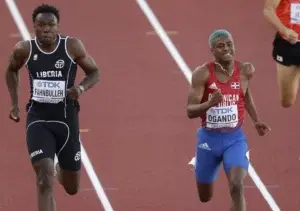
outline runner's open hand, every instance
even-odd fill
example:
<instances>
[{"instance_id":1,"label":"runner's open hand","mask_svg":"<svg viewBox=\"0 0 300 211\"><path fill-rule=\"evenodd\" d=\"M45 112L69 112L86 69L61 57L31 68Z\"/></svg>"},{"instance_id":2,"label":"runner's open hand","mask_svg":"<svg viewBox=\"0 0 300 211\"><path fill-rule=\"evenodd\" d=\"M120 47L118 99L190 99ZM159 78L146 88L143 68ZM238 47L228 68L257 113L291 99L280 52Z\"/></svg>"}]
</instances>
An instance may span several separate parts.
<instances>
[{"instance_id":1,"label":"runner's open hand","mask_svg":"<svg viewBox=\"0 0 300 211\"><path fill-rule=\"evenodd\" d=\"M217 91L213 93L211 98L209 100L209 105L212 107L217 105L222 102L223 98L223 96L220 89L217 90Z\"/></svg>"},{"instance_id":2,"label":"runner's open hand","mask_svg":"<svg viewBox=\"0 0 300 211\"><path fill-rule=\"evenodd\" d=\"M67 90L67 95L70 99L77 100L82 93L82 92L79 87L75 86L72 87L68 89Z\"/></svg>"},{"instance_id":3,"label":"runner's open hand","mask_svg":"<svg viewBox=\"0 0 300 211\"><path fill-rule=\"evenodd\" d=\"M16 122L19 122L20 120L19 113L20 111L19 106L13 106L10 112L9 117L10 119Z\"/></svg>"},{"instance_id":4,"label":"runner's open hand","mask_svg":"<svg viewBox=\"0 0 300 211\"><path fill-rule=\"evenodd\" d=\"M258 121L259 122L254 123L255 128L257 131L257 132L260 136L264 136L266 133L266 132L271 130L269 126L262 122Z\"/></svg>"}]
</instances>

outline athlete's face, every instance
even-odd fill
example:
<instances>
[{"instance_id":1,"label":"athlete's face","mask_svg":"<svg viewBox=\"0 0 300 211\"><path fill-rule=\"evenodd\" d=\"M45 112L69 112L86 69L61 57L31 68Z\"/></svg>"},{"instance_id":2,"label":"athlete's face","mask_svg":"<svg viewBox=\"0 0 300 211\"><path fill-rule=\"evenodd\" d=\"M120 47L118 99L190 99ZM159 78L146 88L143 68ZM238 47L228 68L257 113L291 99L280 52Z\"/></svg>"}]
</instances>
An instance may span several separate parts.
<instances>
[{"instance_id":1,"label":"athlete's face","mask_svg":"<svg viewBox=\"0 0 300 211\"><path fill-rule=\"evenodd\" d=\"M53 43L58 33L59 27L58 21L55 15L51 13L41 13L37 15L37 16L34 23L34 27L35 33L39 41L40 42L45 45L49 45Z\"/></svg>"},{"instance_id":2,"label":"athlete's face","mask_svg":"<svg viewBox=\"0 0 300 211\"><path fill-rule=\"evenodd\" d=\"M221 37L223 38L219 38L215 41L215 45L211 48L211 50L216 60L223 61L230 61L232 60L235 53L235 51L234 44L232 39L228 37Z\"/></svg>"}]
</instances>

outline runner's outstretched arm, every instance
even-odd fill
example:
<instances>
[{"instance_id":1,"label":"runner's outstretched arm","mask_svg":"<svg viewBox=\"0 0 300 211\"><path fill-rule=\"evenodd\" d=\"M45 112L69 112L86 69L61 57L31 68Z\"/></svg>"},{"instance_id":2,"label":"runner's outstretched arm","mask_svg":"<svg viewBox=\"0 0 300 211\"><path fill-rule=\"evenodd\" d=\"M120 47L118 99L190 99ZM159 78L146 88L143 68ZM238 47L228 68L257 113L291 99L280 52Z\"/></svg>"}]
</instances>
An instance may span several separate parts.
<instances>
[{"instance_id":1,"label":"runner's outstretched arm","mask_svg":"<svg viewBox=\"0 0 300 211\"><path fill-rule=\"evenodd\" d=\"M75 38L70 38L68 46L69 46L70 51L73 56L75 62L81 67L84 72L86 76L79 84L79 85L83 86L83 87L85 91L91 88L97 83L98 83L100 76L100 71L98 67L93 58L89 55L88 54L83 43L79 39Z\"/></svg>"},{"instance_id":2,"label":"runner's outstretched arm","mask_svg":"<svg viewBox=\"0 0 300 211\"><path fill-rule=\"evenodd\" d=\"M245 95L245 108L249 115L259 135L262 136L266 133L267 130L270 130L270 127L268 126L260 120L256 107L254 102L250 88L250 86L249 84L246 92ZM248 81L250 81L254 74L255 70L252 64L246 64L246 74Z\"/></svg>"},{"instance_id":3,"label":"runner's outstretched arm","mask_svg":"<svg viewBox=\"0 0 300 211\"><path fill-rule=\"evenodd\" d=\"M245 106L246 110L248 113L250 117L254 124L255 123L259 121L259 116L254 102L250 88L248 88L245 96L245 104L246 104Z\"/></svg>"},{"instance_id":4,"label":"runner's outstretched arm","mask_svg":"<svg viewBox=\"0 0 300 211\"><path fill-rule=\"evenodd\" d=\"M10 56L8 66L5 73L5 78L7 87L10 95L11 101L12 111L11 109L10 118L11 118L15 121L19 121L19 104L18 100L19 88L19 70L22 68L26 61L28 57L29 53L29 45L28 41L22 41L17 43L12 52Z\"/></svg>"},{"instance_id":5,"label":"runner's outstretched arm","mask_svg":"<svg viewBox=\"0 0 300 211\"><path fill-rule=\"evenodd\" d=\"M276 9L280 2L280 0L266 0L264 6L263 13L265 18L274 28L280 32L285 33L286 29L287 29L283 23L281 22L276 13Z\"/></svg>"},{"instance_id":6,"label":"runner's outstretched arm","mask_svg":"<svg viewBox=\"0 0 300 211\"><path fill-rule=\"evenodd\" d=\"M258 113L252 96L252 94L250 89L250 85L248 85L248 87L245 94L245 108L248 113L250 117L254 124L255 123L259 121L259 119ZM248 63L246 64L245 65L245 75L247 78L249 84L251 80L254 74L255 70L254 66L252 64Z\"/></svg>"}]
</instances>

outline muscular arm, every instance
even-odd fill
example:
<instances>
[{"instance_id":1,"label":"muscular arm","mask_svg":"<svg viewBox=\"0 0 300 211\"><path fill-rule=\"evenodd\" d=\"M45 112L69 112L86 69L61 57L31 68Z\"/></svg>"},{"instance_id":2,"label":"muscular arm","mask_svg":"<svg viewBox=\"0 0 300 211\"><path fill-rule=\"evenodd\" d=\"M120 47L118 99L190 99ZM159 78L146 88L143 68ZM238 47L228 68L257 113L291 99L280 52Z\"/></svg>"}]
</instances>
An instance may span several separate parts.
<instances>
[{"instance_id":1,"label":"muscular arm","mask_svg":"<svg viewBox=\"0 0 300 211\"><path fill-rule=\"evenodd\" d=\"M13 107L18 107L18 99L19 79L19 71L25 63L29 55L30 49L30 45L28 41L22 41L18 43L17 43L12 52L9 59L9 63L7 69L6 68L5 78L7 87L10 94L11 99L11 103Z\"/></svg>"},{"instance_id":2,"label":"muscular arm","mask_svg":"<svg viewBox=\"0 0 300 211\"><path fill-rule=\"evenodd\" d=\"M200 103L203 97L204 90L205 88L205 84L208 78L209 74L208 68L204 66L200 66L202 67L199 67L193 72L191 85L190 90L188 95L187 110L187 116L191 119L199 117L207 111L210 107L208 101L204 102L205 103Z\"/></svg>"},{"instance_id":3,"label":"muscular arm","mask_svg":"<svg viewBox=\"0 0 300 211\"><path fill-rule=\"evenodd\" d=\"M281 0L265 0L265 3L263 11L264 16L269 23L277 30L280 32L283 32L287 29L277 16L276 11L276 9L279 4Z\"/></svg>"},{"instance_id":4,"label":"muscular arm","mask_svg":"<svg viewBox=\"0 0 300 211\"><path fill-rule=\"evenodd\" d=\"M86 76L80 83L84 88L84 90L87 90L94 86L99 80L100 74L100 70L91 56L89 56L83 44L79 39L73 38L69 38L67 43L68 45L68 50L70 55L77 64L81 67L84 72Z\"/></svg>"},{"instance_id":5,"label":"muscular arm","mask_svg":"<svg viewBox=\"0 0 300 211\"><path fill-rule=\"evenodd\" d=\"M248 81L248 86L245 95L245 106L246 110L248 113L253 122L254 123L259 121L259 118L255 104L253 99L249 85L249 81L250 81L255 71L255 70L252 64L248 63L246 64L244 64L244 71L245 77Z\"/></svg>"}]
</instances>

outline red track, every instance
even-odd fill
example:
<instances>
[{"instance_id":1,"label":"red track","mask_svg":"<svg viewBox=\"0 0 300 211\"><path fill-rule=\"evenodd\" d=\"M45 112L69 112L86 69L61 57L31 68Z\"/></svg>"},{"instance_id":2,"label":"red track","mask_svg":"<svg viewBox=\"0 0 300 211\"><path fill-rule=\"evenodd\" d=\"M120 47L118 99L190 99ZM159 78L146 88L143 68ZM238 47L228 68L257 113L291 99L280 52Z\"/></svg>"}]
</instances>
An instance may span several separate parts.
<instances>
[{"instance_id":1,"label":"red track","mask_svg":"<svg viewBox=\"0 0 300 211\"><path fill-rule=\"evenodd\" d=\"M51 1L61 9L62 22L61 26L63 33L81 38L102 69L101 85L82 96L81 128L87 128L91 131L82 135L83 141L88 154L113 206L116 211L167 211L220 210L229 205L229 198L226 180L222 171L216 185L215 195L212 203L200 204L197 198L193 173L188 170L187 163L194 153L195 143L195 133L200 121L189 121L185 114L185 107L188 84L158 37L154 35L146 35L152 28L135 2L131 0L115 1L108 0L98 1L72 1L73 5L58 1ZM181 0L167 1L150 0L150 5L166 29L179 32L171 37L191 69L212 59L207 44L208 37L212 30L218 28L225 28L231 31L235 38L239 60L252 62L256 68L256 76L252 84L252 88L261 117L271 124L272 132L263 139L257 136L248 119L245 126L251 148L251 157L253 165L266 185L277 186L269 190L283 211L295 211L299 206L297 191L300 183L297 179L300 174L299 165L298 141L300 137L297 121L300 116L296 105L291 109L281 109L279 105L274 66L271 57L272 38L274 33L262 18L262 2L232 0L230 4L226 1L212 0L206 2ZM24 113L20 124L15 124L8 120L9 100L5 85L2 83L2 94L6 101L2 103L2 146L0 150L2 163L0 199L0 207L8 211L14 211L22 209L35 210L35 178L29 162L24 135ZM57 200L58 208L77 210L103 210L89 181L88 177L84 174L82 184L83 191L74 197L65 196L61 187L57 188ZM3 71L9 54L18 38L8 37L18 31L4 3L0 3L2 34L1 66ZM270 209L249 177L246 190L248 210L266 211ZM40 2L36 0L28 2L17 2L27 25L31 30L31 11ZM27 73L23 70L21 82L21 100L23 112L27 99ZM281 132L287 124L288 133Z\"/></svg>"}]
</instances>

